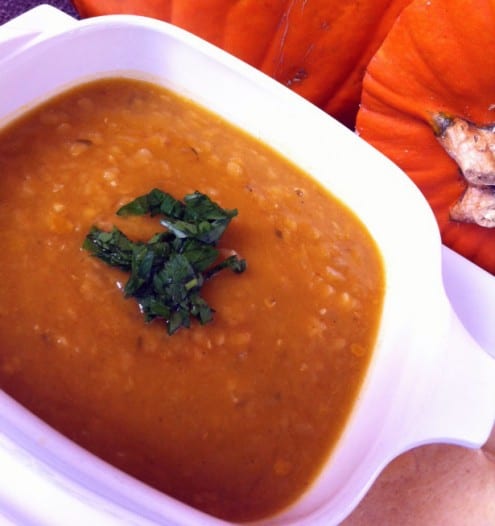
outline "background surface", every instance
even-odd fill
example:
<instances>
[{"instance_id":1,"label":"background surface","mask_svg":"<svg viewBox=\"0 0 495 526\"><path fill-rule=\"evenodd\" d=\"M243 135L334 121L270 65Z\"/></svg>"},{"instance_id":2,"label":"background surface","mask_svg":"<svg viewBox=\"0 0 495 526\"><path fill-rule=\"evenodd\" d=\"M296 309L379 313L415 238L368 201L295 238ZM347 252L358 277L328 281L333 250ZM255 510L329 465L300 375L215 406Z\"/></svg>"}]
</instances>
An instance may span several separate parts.
<instances>
[{"instance_id":1,"label":"background surface","mask_svg":"<svg viewBox=\"0 0 495 526\"><path fill-rule=\"evenodd\" d=\"M69 0L49 0L45 1L27 0L0 0L0 24L4 23L10 19L21 14L26 11L41 4L47 4L58 8L73 16L77 16L76 12Z\"/></svg>"}]
</instances>

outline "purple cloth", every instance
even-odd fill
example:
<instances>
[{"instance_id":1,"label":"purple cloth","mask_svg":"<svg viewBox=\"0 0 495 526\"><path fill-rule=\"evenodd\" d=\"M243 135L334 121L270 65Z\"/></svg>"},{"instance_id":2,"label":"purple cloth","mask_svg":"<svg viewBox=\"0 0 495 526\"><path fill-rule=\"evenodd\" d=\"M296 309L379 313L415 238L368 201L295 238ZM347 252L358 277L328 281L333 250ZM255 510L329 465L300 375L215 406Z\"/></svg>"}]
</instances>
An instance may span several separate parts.
<instances>
[{"instance_id":1,"label":"purple cloth","mask_svg":"<svg viewBox=\"0 0 495 526\"><path fill-rule=\"evenodd\" d=\"M0 24L4 23L13 18L32 8L42 4L49 4L73 16L77 17L77 13L70 0L48 0L44 1L28 0L0 0Z\"/></svg>"}]
</instances>

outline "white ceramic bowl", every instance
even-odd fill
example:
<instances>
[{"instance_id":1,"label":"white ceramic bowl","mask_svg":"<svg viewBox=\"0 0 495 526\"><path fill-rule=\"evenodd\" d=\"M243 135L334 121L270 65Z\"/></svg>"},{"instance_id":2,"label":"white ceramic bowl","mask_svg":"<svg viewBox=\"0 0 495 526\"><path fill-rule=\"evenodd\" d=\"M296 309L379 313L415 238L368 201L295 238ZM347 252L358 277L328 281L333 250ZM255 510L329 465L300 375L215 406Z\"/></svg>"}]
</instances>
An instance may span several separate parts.
<instances>
[{"instance_id":1,"label":"white ceramic bowl","mask_svg":"<svg viewBox=\"0 0 495 526\"><path fill-rule=\"evenodd\" d=\"M0 126L32 106L77 83L104 76L127 76L148 79L184 94L271 145L325 185L361 217L380 247L385 262L387 289L378 340L367 377L339 444L311 489L290 508L262 523L267 524L326 526L339 523L353 509L386 463L406 449L427 442L443 441L478 447L486 441L495 416L495 367L492 360L465 331L453 312L442 285L440 240L433 214L418 190L398 168L326 114L266 76L194 36L162 22L131 16L105 17L78 22L50 8L44 6L0 28ZM18 524L74 525L79 524L225 524L139 483L66 440L0 391L0 512Z\"/></svg>"}]
</instances>

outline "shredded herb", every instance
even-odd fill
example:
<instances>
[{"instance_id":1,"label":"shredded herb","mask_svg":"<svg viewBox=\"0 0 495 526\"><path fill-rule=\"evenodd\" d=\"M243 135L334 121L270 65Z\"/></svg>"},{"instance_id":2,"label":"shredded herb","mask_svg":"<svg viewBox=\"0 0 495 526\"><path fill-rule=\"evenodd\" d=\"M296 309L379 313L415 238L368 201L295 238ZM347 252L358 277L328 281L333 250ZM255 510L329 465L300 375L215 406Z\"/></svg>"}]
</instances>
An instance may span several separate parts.
<instances>
[{"instance_id":1,"label":"shredded herb","mask_svg":"<svg viewBox=\"0 0 495 526\"><path fill-rule=\"evenodd\" d=\"M182 327L190 327L192 317L203 324L212 320L214 311L200 295L204 283L224 269L230 269L236 273L242 273L246 268L246 261L233 255L215 264L220 254L216 246L230 222L237 214L237 210L224 210L205 195L198 192L186 195L183 201L177 200L169 194L154 188L150 193L139 197L117 210L118 216L144 215L161 216L160 224L167 230L156 234L146 242L132 241L115 226L111 231L105 231L93 226L84 241L83 248L106 263L131 274L124 288L124 296L136 298L146 322L159 318L165 321L168 333L172 334Z\"/></svg>"}]
</instances>

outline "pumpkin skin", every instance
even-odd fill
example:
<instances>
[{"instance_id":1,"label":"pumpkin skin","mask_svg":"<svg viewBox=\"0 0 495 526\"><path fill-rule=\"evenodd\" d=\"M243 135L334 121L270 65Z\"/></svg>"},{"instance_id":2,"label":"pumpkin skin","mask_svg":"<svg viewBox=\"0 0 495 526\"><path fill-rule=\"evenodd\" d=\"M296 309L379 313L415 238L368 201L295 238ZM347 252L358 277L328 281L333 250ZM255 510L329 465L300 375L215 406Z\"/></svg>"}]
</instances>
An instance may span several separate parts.
<instances>
[{"instance_id":1,"label":"pumpkin skin","mask_svg":"<svg viewBox=\"0 0 495 526\"><path fill-rule=\"evenodd\" d=\"M362 78L367 64L381 43L397 16L411 0L355 0L343 2L339 0L91 0L74 0L73 4L82 17L116 13L142 14L170 22L189 31L222 48L281 82L353 129L360 98Z\"/></svg>"},{"instance_id":2,"label":"pumpkin skin","mask_svg":"<svg viewBox=\"0 0 495 526\"><path fill-rule=\"evenodd\" d=\"M455 222L449 218L449 209L464 191L465 183L456 164L445 151L433 133L433 116L441 112L463 118L482 126L495 122L495 0L414 0L401 14L368 66L364 79L361 106L357 117L356 130L359 134L403 169L421 190L429 202L436 216L444 243L491 273L495 275L495 230L472 224Z\"/></svg>"}]
</instances>

